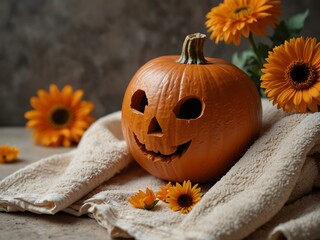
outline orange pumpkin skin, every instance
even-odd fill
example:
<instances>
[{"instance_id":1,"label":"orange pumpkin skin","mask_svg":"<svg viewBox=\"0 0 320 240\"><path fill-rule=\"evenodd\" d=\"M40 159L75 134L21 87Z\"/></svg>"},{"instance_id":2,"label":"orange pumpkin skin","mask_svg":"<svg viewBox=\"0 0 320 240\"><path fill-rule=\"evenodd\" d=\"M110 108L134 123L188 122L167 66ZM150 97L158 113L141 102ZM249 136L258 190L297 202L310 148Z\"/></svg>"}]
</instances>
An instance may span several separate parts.
<instances>
[{"instance_id":1,"label":"orange pumpkin skin","mask_svg":"<svg viewBox=\"0 0 320 240\"><path fill-rule=\"evenodd\" d=\"M152 175L164 180L181 182L186 179L195 182L207 182L217 180L237 161L259 134L259 130L261 126L262 113L260 97L251 79L242 71L235 66L221 59L207 58L208 64L184 64L176 62L180 56L164 56L151 60L138 70L130 82L125 93L122 106L122 130L130 152L135 160Z\"/></svg>"}]
</instances>

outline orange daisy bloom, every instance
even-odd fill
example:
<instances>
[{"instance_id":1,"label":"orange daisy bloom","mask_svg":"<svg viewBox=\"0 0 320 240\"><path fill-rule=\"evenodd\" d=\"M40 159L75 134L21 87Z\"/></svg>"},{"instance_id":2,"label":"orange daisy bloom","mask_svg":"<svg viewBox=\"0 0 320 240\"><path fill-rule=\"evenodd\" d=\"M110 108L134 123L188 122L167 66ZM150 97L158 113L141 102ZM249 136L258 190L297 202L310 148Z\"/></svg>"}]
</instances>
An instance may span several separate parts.
<instances>
[{"instance_id":1,"label":"orange daisy bloom","mask_svg":"<svg viewBox=\"0 0 320 240\"><path fill-rule=\"evenodd\" d=\"M201 189L197 184L192 187L192 183L188 180L183 182L183 186L178 183L176 185L169 189L167 200L169 204L169 208L170 208L174 211L180 211L180 212L185 214L192 210L192 209L195 205L195 204L201 200L202 194L200 193Z\"/></svg>"},{"instance_id":2,"label":"orange daisy bloom","mask_svg":"<svg viewBox=\"0 0 320 240\"><path fill-rule=\"evenodd\" d=\"M167 198L169 191L172 187L172 186L171 182L170 182L165 185L167 186L160 186L161 191L160 189L160 191L156 193L156 197L162 201L167 202Z\"/></svg>"},{"instance_id":3,"label":"orange daisy bloom","mask_svg":"<svg viewBox=\"0 0 320 240\"><path fill-rule=\"evenodd\" d=\"M15 146L14 145L11 147L7 144L5 145L0 145L0 163L5 163L12 162L16 160L19 153L19 149Z\"/></svg>"},{"instance_id":4,"label":"orange daisy bloom","mask_svg":"<svg viewBox=\"0 0 320 240\"><path fill-rule=\"evenodd\" d=\"M278 21L277 17L281 15L280 6L280 0L226 0L216 7L212 8L210 12L206 15L207 19L208 19L205 24L208 29L208 32L212 32L210 38L212 39L216 38L216 43L223 40L228 44L232 42L236 45L239 45L241 41L241 36L248 37L250 33L262 36L267 34L267 27L270 26L274 27Z\"/></svg>"},{"instance_id":5,"label":"orange daisy bloom","mask_svg":"<svg viewBox=\"0 0 320 240\"><path fill-rule=\"evenodd\" d=\"M300 37L298 38L293 38L281 45L276 47L270 52L262 71L264 73L261 78L261 87L265 88L265 92L269 99L273 101L273 104L277 104L277 108L283 108L286 112L290 112L294 109L298 112L303 113L308 111L317 112L320 104L320 43L317 42L316 38L306 38Z\"/></svg>"},{"instance_id":6,"label":"orange daisy bloom","mask_svg":"<svg viewBox=\"0 0 320 240\"><path fill-rule=\"evenodd\" d=\"M52 83L48 92L39 89L37 93L38 97L33 97L29 100L34 109L25 113L25 117L29 120L26 125L29 128L33 128L33 136L35 139L36 143L47 146L60 146L62 145L66 147L70 146L79 142L85 130L90 126L94 119L90 114L94 107L92 103L88 101L81 101L84 91L80 90L73 91L72 87L68 85L66 86L60 91L56 85Z\"/></svg>"},{"instance_id":7,"label":"orange daisy bloom","mask_svg":"<svg viewBox=\"0 0 320 240\"><path fill-rule=\"evenodd\" d=\"M128 200L134 207L143 209L150 210L158 203L158 200L156 200L156 197L153 191L148 188L146 188L146 192L144 192L141 190L136 194L130 197L130 199Z\"/></svg>"}]
</instances>

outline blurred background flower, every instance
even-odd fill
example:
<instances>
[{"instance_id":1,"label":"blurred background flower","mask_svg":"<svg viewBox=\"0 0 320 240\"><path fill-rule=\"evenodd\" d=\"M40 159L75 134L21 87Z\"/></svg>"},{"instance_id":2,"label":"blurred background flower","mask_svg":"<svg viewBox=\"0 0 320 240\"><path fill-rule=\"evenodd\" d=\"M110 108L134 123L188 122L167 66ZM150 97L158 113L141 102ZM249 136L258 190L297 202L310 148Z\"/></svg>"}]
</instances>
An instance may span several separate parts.
<instances>
[{"instance_id":1,"label":"blurred background flower","mask_svg":"<svg viewBox=\"0 0 320 240\"><path fill-rule=\"evenodd\" d=\"M10 145L8 144L4 145L0 145L0 163L7 163L12 162L16 160L19 154L19 149L14 145L13 144L10 148Z\"/></svg>"},{"instance_id":2,"label":"blurred background flower","mask_svg":"<svg viewBox=\"0 0 320 240\"><path fill-rule=\"evenodd\" d=\"M68 147L78 143L85 130L90 126L94 119L90 114L94 107L93 103L89 101L82 101L81 99L84 93L82 90L78 90L74 91L70 85L64 86L61 92L55 84L51 84L49 92L41 89L37 93L38 97L32 97L30 100L31 105L34 109L25 113L25 117L29 120L26 125L29 128L33 129L32 135L37 143L46 146L61 146Z\"/></svg>"},{"instance_id":3,"label":"blurred background flower","mask_svg":"<svg viewBox=\"0 0 320 240\"><path fill-rule=\"evenodd\" d=\"M226 0L216 7L212 8L210 12L206 15L207 19L208 19L205 24L208 28L208 32L212 32L210 36L211 39L216 39L215 42L224 41L228 44L232 42L236 45L240 45L241 37L243 36L247 38L252 38L252 34L263 36L267 35L267 26L275 27L275 24L279 22L278 18L281 14L280 7L280 1L276 0L246 0L240 1L230 0Z\"/></svg>"}]
</instances>

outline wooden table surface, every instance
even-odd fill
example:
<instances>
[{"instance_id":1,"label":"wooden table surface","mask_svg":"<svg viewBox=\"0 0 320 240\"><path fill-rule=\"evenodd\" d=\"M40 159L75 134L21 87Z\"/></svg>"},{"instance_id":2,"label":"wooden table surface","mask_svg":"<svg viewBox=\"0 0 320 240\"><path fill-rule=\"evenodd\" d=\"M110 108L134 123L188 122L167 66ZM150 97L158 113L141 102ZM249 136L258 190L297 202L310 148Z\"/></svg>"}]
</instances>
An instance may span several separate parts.
<instances>
[{"instance_id":1,"label":"wooden table surface","mask_svg":"<svg viewBox=\"0 0 320 240\"><path fill-rule=\"evenodd\" d=\"M39 240L46 239L66 239L70 240L75 239L79 240L86 239L104 240L109 239L106 229L102 228L96 221L86 216L76 217L62 212L54 215L40 215L26 212L20 213L10 213L0 212L0 240L17 240L26 239L31 240L35 239ZM0 181L17 170L22 168L45 157L55 154L70 151L70 148L48 148L35 145L31 136L31 132L23 127L0 127L0 145L5 144L15 144L20 150L19 158L17 162L6 164L0 164Z\"/></svg>"}]
</instances>

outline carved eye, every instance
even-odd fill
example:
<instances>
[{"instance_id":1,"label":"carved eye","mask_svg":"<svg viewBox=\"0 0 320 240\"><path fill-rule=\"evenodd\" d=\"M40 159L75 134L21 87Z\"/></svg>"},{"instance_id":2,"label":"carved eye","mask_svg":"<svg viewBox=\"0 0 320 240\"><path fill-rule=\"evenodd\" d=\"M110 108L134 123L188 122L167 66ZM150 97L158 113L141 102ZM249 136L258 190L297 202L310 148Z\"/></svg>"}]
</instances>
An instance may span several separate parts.
<instances>
[{"instance_id":1,"label":"carved eye","mask_svg":"<svg viewBox=\"0 0 320 240\"><path fill-rule=\"evenodd\" d=\"M148 100L144 91L139 89L132 95L131 102L131 108L141 113L144 113L145 109L145 106L148 105Z\"/></svg>"},{"instance_id":2,"label":"carved eye","mask_svg":"<svg viewBox=\"0 0 320 240\"><path fill-rule=\"evenodd\" d=\"M193 97L187 97L182 99L181 99L173 110L173 111L177 118L182 119L196 119L201 116L203 109L203 105L202 101L197 98Z\"/></svg>"}]
</instances>

